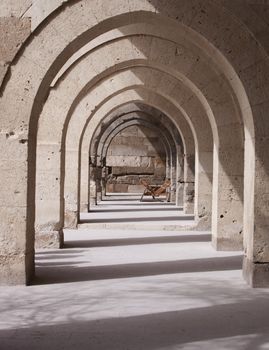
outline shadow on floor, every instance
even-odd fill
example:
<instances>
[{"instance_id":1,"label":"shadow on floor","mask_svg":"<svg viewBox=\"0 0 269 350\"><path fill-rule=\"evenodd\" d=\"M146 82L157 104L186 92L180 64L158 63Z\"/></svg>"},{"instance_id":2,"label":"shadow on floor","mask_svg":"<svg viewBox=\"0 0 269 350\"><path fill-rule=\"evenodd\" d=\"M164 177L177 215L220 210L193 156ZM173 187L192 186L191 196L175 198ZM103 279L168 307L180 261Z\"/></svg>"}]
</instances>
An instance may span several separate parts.
<instances>
[{"instance_id":1,"label":"shadow on floor","mask_svg":"<svg viewBox=\"0 0 269 350\"><path fill-rule=\"evenodd\" d=\"M68 251L69 254L61 253L57 254L53 254L49 255L49 254L42 256L41 254L41 256L36 253L36 260L40 261L40 260L57 259L70 259L79 258L80 256L81 255L72 254L72 252ZM63 248L62 250L61 248L60 252L64 252Z\"/></svg>"},{"instance_id":2,"label":"shadow on floor","mask_svg":"<svg viewBox=\"0 0 269 350\"><path fill-rule=\"evenodd\" d=\"M177 212L182 212L183 210L183 208L181 207L177 207L173 208L169 207L157 208L148 208L142 207L144 208L128 209L95 209L88 211L91 213L103 213L116 212L114 213L121 212L142 212L151 211L156 212L160 211L161 212L166 211L170 211L170 212L174 211Z\"/></svg>"},{"instance_id":3,"label":"shadow on floor","mask_svg":"<svg viewBox=\"0 0 269 350\"><path fill-rule=\"evenodd\" d=\"M155 262L137 263L99 266L75 266L80 264L80 262L70 262L69 266L62 267L60 266L55 267L54 262L51 263L51 267L37 267L36 272L36 277L33 284L42 284L65 283L83 281L87 281L113 279L137 277L182 273L203 272L214 271L237 270L242 269L242 255L236 256L186 260L167 261Z\"/></svg>"},{"instance_id":4,"label":"shadow on floor","mask_svg":"<svg viewBox=\"0 0 269 350\"><path fill-rule=\"evenodd\" d=\"M82 317L85 311L84 321L73 320L51 325L40 325L33 320L34 325L14 330L0 330L1 349L23 350L34 349L44 350L48 348L52 350L61 349L69 350L73 349L86 350L151 350L164 349L169 350L189 348L187 344L210 341L213 347L209 347L204 343L196 344L191 349L219 349L218 344L224 345L221 349L259 350L267 348L269 340L269 319L268 315L269 303L268 298L262 297L220 305L215 305L176 311L158 312L144 315L87 320L87 309L81 309ZM241 340L240 336L245 338ZM217 343L219 339L221 343Z\"/></svg>"},{"instance_id":5,"label":"shadow on floor","mask_svg":"<svg viewBox=\"0 0 269 350\"><path fill-rule=\"evenodd\" d=\"M45 249L41 250L37 250L35 253L35 256L38 256L40 259L40 256L48 256L43 258L54 258L54 254L56 258L59 256L66 258L68 254L72 254L71 257L74 257L74 254L79 254L84 252L84 250L80 249L72 249L72 251L64 249Z\"/></svg>"},{"instance_id":6,"label":"shadow on floor","mask_svg":"<svg viewBox=\"0 0 269 350\"><path fill-rule=\"evenodd\" d=\"M139 218L135 217L127 218L114 218L116 219L111 218L90 219L82 219L78 222L82 224L85 223L118 223L139 222L158 222L163 221L161 222L174 221L192 221L194 220L194 216L172 216L168 217L145 217Z\"/></svg>"},{"instance_id":7,"label":"shadow on floor","mask_svg":"<svg viewBox=\"0 0 269 350\"><path fill-rule=\"evenodd\" d=\"M135 203L126 203L122 204L116 203L111 203L109 202L111 201L106 201L104 202L98 203L97 207L102 207L108 205L109 205L109 207L113 206L117 206L118 207L119 205L126 206L139 206L144 205L145 209L147 205L153 206L152 205L160 206L161 204L160 202L154 202L150 201L146 202L143 201L143 203L139 202ZM162 203L166 206L163 207L169 206L173 206L176 207L175 203L170 203L164 202L166 203ZM107 202L108 202L110 203L106 203Z\"/></svg>"},{"instance_id":8,"label":"shadow on floor","mask_svg":"<svg viewBox=\"0 0 269 350\"><path fill-rule=\"evenodd\" d=\"M131 201L135 201L139 203L140 205L144 203L161 204L163 203L165 205L175 205L175 202L167 202L165 197L161 197L159 198L157 197L154 199L150 197L145 197L141 200L140 201L140 197L133 198L128 196L123 196L120 198L116 198L121 196L116 196L114 197L106 197L102 198L101 203L104 202L112 202L117 201L115 202L127 201L127 202Z\"/></svg>"},{"instance_id":9,"label":"shadow on floor","mask_svg":"<svg viewBox=\"0 0 269 350\"><path fill-rule=\"evenodd\" d=\"M170 236L163 236L130 238L112 239L85 240L73 241L67 241L65 244L65 248L88 247L88 248L93 247L103 247L124 246L137 245L152 244L175 243L200 242L211 242L211 234L200 234L198 235L192 235Z\"/></svg>"},{"instance_id":10,"label":"shadow on floor","mask_svg":"<svg viewBox=\"0 0 269 350\"><path fill-rule=\"evenodd\" d=\"M41 259L41 262L38 258L36 261L36 265L34 265L38 268L42 267L58 267L63 266L61 267L68 266L66 267L75 266L77 264L87 264L90 262L88 261L79 261L79 263L74 261L65 261L67 262L61 261L49 261L43 262Z\"/></svg>"},{"instance_id":11,"label":"shadow on floor","mask_svg":"<svg viewBox=\"0 0 269 350\"><path fill-rule=\"evenodd\" d=\"M127 202L132 201L139 202L141 206L141 201L140 203L138 198L123 197L121 198L104 198L103 197L102 202L110 202L110 201L114 202L129 201ZM159 201L158 201L159 203L161 202ZM152 201L154 201L153 199Z\"/></svg>"}]
</instances>

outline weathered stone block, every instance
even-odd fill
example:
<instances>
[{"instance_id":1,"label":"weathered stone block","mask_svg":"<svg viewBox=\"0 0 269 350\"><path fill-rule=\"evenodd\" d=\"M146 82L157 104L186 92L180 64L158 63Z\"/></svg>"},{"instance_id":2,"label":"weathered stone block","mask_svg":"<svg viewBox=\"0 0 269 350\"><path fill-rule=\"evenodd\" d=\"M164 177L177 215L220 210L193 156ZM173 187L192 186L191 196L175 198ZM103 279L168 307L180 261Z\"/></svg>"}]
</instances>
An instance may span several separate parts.
<instances>
[{"instance_id":1,"label":"weathered stone block","mask_svg":"<svg viewBox=\"0 0 269 350\"><path fill-rule=\"evenodd\" d=\"M0 62L0 87L3 81L5 76L8 69L8 64L3 64L3 63L1 64Z\"/></svg>"},{"instance_id":2,"label":"weathered stone block","mask_svg":"<svg viewBox=\"0 0 269 350\"><path fill-rule=\"evenodd\" d=\"M51 248L55 249L62 248L64 244L64 240L63 231L61 230L59 231L44 231L36 232L35 241L35 248L38 249L44 249Z\"/></svg>"},{"instance_id":3,"label":"weathered stone block","mask_svg":"<svg viewBox=\"0 0 269 350\"><path fill-rule=\"evenodd\" d=\"M22 44L31 32L31 22L30 18L4 17L0 17L0 39L1 43L0 50L0 62L11 62Z\"/></svg>"},{"instance_id":4,"label":"weathered stone block","mask_svg":"<svg viewBox=\"0 0 269 350\"><path fill-rule=\"evenodd\" d=\"M145 188L144 186L140 185L128 185L128 189L127 192L130 193L143 193L143 192Z\"/></svg>"},{"instance_id":5,"label":"weathered stone block","mask_svg":"<svg viewBox=\"0 0 269 350\"><path fill-rule=\"evenodd\" d=\"M77 211L73 211L65 209L64 223L64 227L67 228L77 228L78 219L78 215Z\"/></svg>"},{"instance_id":6,"label":"weathered stone block","mask_svg":"<svg viewBox=\"0 0 269 350\"><path fill-rule=\"evenodd\" d=\"M243 249L243 237L242 228L240 233L240 228L238 228L238 232L237 236L234 235L230 237L221 237L213 235L212 236L212 244L214 248L218 251L242 251Z\"/></svg>"},{"instance_id":7,"label":"weathered stone block","mask_svg":"<svg viewBox=\"0 0 269 350\"><path fill-rule=\"evenodd\" d=\"M106 189L108 193L114 192L114 184L107 184Z\"/></svg>"},{"instance_id":8,"label":"weathered stone block","mask_svg":"<svg viewBox=\"0 0 269 350\"><path fill-rule=\"evenodd\" d=\"M128 192L128 185L126 184L114 184L114 192L119 193L124 193Z\"/></svg>"},{"instance_id":9,"label":"weathered stone block","mask_svg":"<svg viewBox=\"0 0 269 350\"><path fill-rule=\"evenodd\" d=\"M244 278L248 284L252 287L259 288L268 288L269 286L269 263L257 263L250 260L245 257L244 256L243 263L243 274Z\"/></svg>"},{"instance_id":10,"label":"weathered stone block","mask_svg":"<svg viewBox=\"0 0 269 350\"><path fill-rule=\"evenodd\" d=\"M1 1L0 4L0 11L1 17L22 17L25 13L31 6L32 4L32 0L10 0L6 1Z\"/></svg>"},{"instance_id":11,"label":"weathered stone block","mask_svg":"<svg viewBox=\"0 0 269 350\"><path fill-rule=\"evenodd\" d=\"M10 254L0 255L0 285L12 285L29 284L30 280L34 277L34 251L33 251L26 254L24 253L15 252Z\"/></svg>"}]
</instances>

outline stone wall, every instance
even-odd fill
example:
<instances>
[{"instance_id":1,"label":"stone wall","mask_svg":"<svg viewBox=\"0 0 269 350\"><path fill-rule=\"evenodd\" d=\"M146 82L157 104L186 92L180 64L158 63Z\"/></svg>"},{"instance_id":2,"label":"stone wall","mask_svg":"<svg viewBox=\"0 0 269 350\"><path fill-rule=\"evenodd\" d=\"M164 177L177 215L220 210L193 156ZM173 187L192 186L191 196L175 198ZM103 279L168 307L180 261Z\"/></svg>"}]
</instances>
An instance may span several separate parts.
<instances>
[{"instance_id":1,"label":"stone wall","mask_svg":"<svg viewBox=\"0 0 269 350\"><path fill-rule=\"evenodd\" d=\"M106 164L108 169L107 192L129 192L131 193L143 191L144 187L140 183L140 179L143 178L147 179L151 183L158 184L163 182L166 172L166 156L163 144L160 138L155 132L143 126L131 126L120 132L112 141L108 149L106 160Z\"/></svg>"}]
</instances>

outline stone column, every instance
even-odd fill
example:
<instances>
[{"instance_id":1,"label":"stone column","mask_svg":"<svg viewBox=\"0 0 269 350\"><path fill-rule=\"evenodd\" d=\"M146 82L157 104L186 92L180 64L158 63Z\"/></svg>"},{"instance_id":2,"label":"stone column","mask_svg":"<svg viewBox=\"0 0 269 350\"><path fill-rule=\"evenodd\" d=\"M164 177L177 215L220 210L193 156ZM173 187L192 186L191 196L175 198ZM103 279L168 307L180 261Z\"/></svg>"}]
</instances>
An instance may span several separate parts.
<instances>
[{"instance_id":1,"label":"stone column","mask_svg":"<svg viewBox=\"0 0 269 350\"><path fill-rule=\"evenodd\" d=\"M93 207L95 207L97 203L97 198L96 181L96 175L97 169L96 165L92 164L90 164L89 173L89 210Z\"/></svg>"},{"instance_id":2,"label":"stone column","mask_svg":"<svg viewBox=\"0 0 269 350\"><path fill-rule=\"evenodd\" d=\"M20 143L21 139L26 139L28 135L20 135L21 138L10 137L18 134L13 129L12 135L5 133L0 133L0 146L2 151L0 155L1 162L0 173L0 177L3 185L0 192L0 201L1 199L0 214L1 218L0 223L0 239L1 243L0 248L0 285L10 284L24 284L29 282L34 274L34 241L35 237L34 226L34 210L31 211L27 205L27 186L28 172L27 153L27 143ZM33 204L35 200L34 195L34 189L29 193Z\"/></svg>"},{"instance_id":3,"label":"stone column","mask_svg":"<svg viewBox=\"0 0 269 350\"><path fill-rule=\"evenodd\" d=\"M194 155L190 155L186 154L184 158L184 180L181 185L182 185L183 191L183 199L184 213L187 214L194 214L194 209L195 187L195 157Z\"/></svg>"},{"instance_id":4,"label":"stone column","mask_svg":"<svg viewBox=\"0 0 269 350\"><path fill-rule=\"evenodd\" d=\"M250 144L246 145L245 179L244 192L244 197L249 199L245 202L244 211L244 250L243 275L246 281L253 287L269 288L269 200L269 169L268 146L268 137L256 140L255 148L256 156ZM253 169L255 165L255 176L253 176ZM255 143L253 138L250 143Z\"/></svg>"},{"instance_id":5,"label":"stone column","mask_svg":"<svg viewBox=\"0 0 269 350\"><path fill-rule=\"evenodd\" d=\"M101 194L102 192L102 197L103 199L106 195L106 190L107 174L107 167L105 166L104 165L102 169L101 184L102 189Z\"/></svg>"},{"instance_id":6,"label":"stone column","mask_svg":"<svg viewBox=\"0 0 269 350\"><path fill-rule=\"evenodd\" d=\"M214 247L218 250L242 250L243 246L243 170L244 154L243 149L237 149L231 148L229 151L226 146L225 151L214 149L214 168L212 214L212 242Z\"/></svg>"},{"instance_id":7,"label":"stone column","mask_svg":"<svg viewBox=\"0 0 269 350\"><path fill-rule=\"evenodd\" d=\"M96 186L96 204L102 200L102 166L98 166L96 169L96 180L95 178Z\"/></svg>"},{"instance_id":8,"label":"stone column","mask_svg":"<svg viewBox=\"0 0 269 350\"><path fill-rule=\"evenodd\" d=\"M73 229L77 228L80 202L78 200L78 195L79 173L79 166L78 149L71 147L66 148L65 157L65 170L64 193L65 206L64 217L64 227Z\"/></svg>"},{"instance_id":9,"label":"stone column","mask_svg":"<svg viewBox=\"0 0 269 350\"><path fill-rule=\"evenodd\" d=\"M182 150L180 146L177 146L177 160L176 158L177 164L176 185L176 205L179 206L183 206L183 185L182 185L184 169L184 155L182 154Z\"/></svg>"},{"instance_id":10,"label":"stone column","mask_svg":"<svg viewBox=\"0 0 269 350\"><path fill-rule=\"evenodd\" d=\"M209 152L204 151L204 152L196 152L195 161L195 185L194 208L194 212L195 218L197 222L197 229L204 230L211 230L212 206L212 181L213 173L212 165L213 151L207 151ZM192 182L190 185L192 186ZM189 186L189 184L186 185Z\"/></svg>"},{"instance_id":11,"label":"stone column","mask_svg":"<svg viewBox=\"0 0 269 350\"><path fill-rule=\"evenodd\" d=\"M90 181L89 176L89 164L90 164L88 152L85 152L84 149L81 149L80 171L80 181L79 185L80 191L79 190L80 208L80 213L85 212L83 213L87 213L89 209L89 183Z\"/></svg>"},{"instance_id":12,"label":"stone column","mask_svg":"<svg viewBox=\"0 0 269 350\"><path fill-rule=\"evenodd\" d=\"M37 154L36 163L37 167L36 176L36 205L35 228L35 248L59 248L63 246L63 215L60 214L63 213L64 201L61 195L61 181L63 181L64 174L62 172L60 178L59 175L55 175L55 169L61 162L61 155L59 152L59 145L56 143L47 143L43 142L37 145Z\"/></svg>"},{"instance_id":13,"label":"stone column","mask_svg":"<svg viewBox=\"0 0 269 350\"><path fill-rule=\"evenodd\" d=\"M172 202L176 202L176 192L177 174L177 156L174 152L172 155L171 163L171 192L170 201Z\"/></svg>"}]
</instances>

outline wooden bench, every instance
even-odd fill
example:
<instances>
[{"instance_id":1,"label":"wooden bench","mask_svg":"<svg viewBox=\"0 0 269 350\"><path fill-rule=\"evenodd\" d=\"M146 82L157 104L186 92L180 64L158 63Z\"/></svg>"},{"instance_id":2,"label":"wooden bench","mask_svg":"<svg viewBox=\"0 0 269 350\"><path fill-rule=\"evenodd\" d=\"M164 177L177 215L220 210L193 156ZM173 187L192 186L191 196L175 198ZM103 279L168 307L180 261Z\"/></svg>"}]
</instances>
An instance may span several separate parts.
<instances>
[{"instance_id":1,"label":"wooden bench","mask_svg":"<svg viewBox=\"0 0 269 350\"><path fill-rule=\"evenodd\" d=\"M170 179L166 179L163 184L159 185L150 185L148 181L144 179L141 179L140 182L145 188L145 189L140 199L140 201L142 201L144 196L152 196L153 199L155 199L155 197L159 197L161 194L166 192L169 187L170 187L171 183Z\"/></svg>"}]
</instances>

